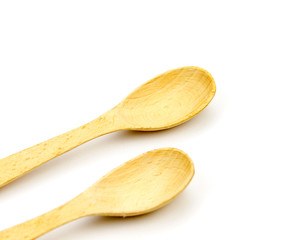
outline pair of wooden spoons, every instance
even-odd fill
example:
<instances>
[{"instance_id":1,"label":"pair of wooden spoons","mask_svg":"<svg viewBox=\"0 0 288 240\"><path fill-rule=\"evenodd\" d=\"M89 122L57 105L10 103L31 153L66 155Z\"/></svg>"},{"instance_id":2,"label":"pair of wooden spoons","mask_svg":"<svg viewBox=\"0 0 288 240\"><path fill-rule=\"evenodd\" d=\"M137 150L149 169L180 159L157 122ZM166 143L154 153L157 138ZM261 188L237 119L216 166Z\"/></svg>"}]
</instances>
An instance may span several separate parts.
<instances>
[{"instance_id":1,"label":"pair of wooden spoons","mask_svg":"<svg viewBox=\"0 0 288 240\"><path fill-rule=\"evenodd\" d=\"M12 181L33 169L62 154L88 141L105 134L121 130L155 131L173 127L186 121L194 116L206 107L215 95L216 87L212 77L206 70L196 67L183 67L163 73L139 87L115 107L96 119L80 127L0 160L0 187ZM151 212L165 205L183 191L194 175L194 166L189 156L180 150L172 148L164 148L145 153L115 169L81 194L64 205L34 219L0 232L0 239L15 240L34 239L59 226L81 217L91 215L122 216L133 216Z\"/></svg>"}]
</instances>

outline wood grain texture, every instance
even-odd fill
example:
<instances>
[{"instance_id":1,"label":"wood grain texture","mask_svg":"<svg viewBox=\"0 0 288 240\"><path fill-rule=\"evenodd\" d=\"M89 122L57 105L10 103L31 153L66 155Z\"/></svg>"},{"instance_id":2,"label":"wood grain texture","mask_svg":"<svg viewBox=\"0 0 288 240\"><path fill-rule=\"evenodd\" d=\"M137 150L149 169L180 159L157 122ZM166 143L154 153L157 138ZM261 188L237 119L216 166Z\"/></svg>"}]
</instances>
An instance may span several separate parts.
<instances>
[{"instance_id":1,"label":"wood grain texture","mask_svg":"<svg viewBox=\"0 0 288 240\"><path fill-rule=\"evenodd\" d=\"M57 227L74 220L85 216L94 215L117 216L123 216L121 217L140 215L154 211L162 207L168 203L181 193L189 183L193 177L195 172L193 163L189 156L181 150L173 148L161 148L145 153L127 162L113 170L77 197L65 204L47 213L26 222L0 232L0 240L27 240L34 239Z\"/></svg>"},{"instance_id":2,"label":"wood grain texture","mask_svg":"<svg viewBox=\"0 0 288 240\"><path fill-rule=\"evenodd\" d=\"M68 132L26 149L0 160L0 187L12 181L37 167L58 156L92 139L107 133L111 132L120 126L115 127L113 122L111 122L112 117L111 112L109 112L89 123Z\"/></svg>"},{"instance_id":3,"label":"wood grain texture","mask_svg":"<svg viewBox=\"0 0 288 240\"><path fill-rule=\"evenodd\" d=\"M213 78L210 73L203 69L198 67L184 67L168 71L156 77L139 87L129 95L118 105L117 114L123 120L129 123L130 126L133 126L133 130L148 131L152 131L166 129L180 124L190 119L204 109L210 102L213 98L216 92L216 85Z\"/></svg>"},{"instance_id":4,"label":"wood grain texture","mask_svg":"<svg viewBox=\"0 0 288 240\"><path fill-rule=\"evenodd\" d=\"M0 187L14 180L42 164L90 140L105 134L120 130L155 131L170 128L182 123L188 120L204 109L214 97L216 89L215 83L210 73L203 69L198 67L184 67L168 71L156 77L139 87L120 103L115 107L100 117L80 127L32 147L19 152L0 160Z\"/></svg>"}]
</instances>

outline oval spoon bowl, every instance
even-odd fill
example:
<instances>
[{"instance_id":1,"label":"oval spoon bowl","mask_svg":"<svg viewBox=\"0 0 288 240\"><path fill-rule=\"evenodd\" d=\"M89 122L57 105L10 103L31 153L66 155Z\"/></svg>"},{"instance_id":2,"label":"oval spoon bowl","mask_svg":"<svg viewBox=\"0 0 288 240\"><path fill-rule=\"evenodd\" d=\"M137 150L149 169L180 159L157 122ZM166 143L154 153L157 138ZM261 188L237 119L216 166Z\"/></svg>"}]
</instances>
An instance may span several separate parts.
<instances>
[{"instance_id":1,"label":"oval spoon bowl","mask_svg":"<svg viewBox=\"0 0 288 240\"><path fill-rule=\"evenodd\" d=\"M216 84L211 74L207 71L199 67L189 66L171 70L164 73L143 84L129 95L116 107L118 116L122 118L125 122L129 123L130 129L133 125L133 130L144 131L155 131L170 128L180 124L190 119L204 109L212 100L216 92Z\"/></svg>"},{"instance_id":2,"label":"oval spoon bowl","mask_svg":"<svg viewBox=\"0 0 288 240\"><path fill-rule=\"evenodd\" d=\"M112 171L97 182L90 188L87 191L94 194L93 200L98 204L101 202L101 210L98 205L95 205L97 212L101 211L101 215L110 216L133 216L151 212L165 205L172 200L182 192L191 180L195 172L193 163L189 156L181 150L174 148L163 148L147 152L125 163ZM95 212L94 208L91 212Z\"/></svg>"}]
</instances>

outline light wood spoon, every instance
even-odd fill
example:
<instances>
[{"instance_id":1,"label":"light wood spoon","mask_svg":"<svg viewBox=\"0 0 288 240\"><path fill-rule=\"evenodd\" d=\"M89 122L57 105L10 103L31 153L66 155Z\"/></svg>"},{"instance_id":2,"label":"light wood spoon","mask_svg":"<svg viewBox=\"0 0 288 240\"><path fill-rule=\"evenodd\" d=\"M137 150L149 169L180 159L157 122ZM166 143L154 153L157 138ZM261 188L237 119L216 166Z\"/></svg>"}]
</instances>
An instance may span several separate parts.
<instances>
[{"instance_id":1,"label":"light wood spoon","mask_svg":"<svg viewBox=\"0 0 288 240\"><path fill-rule=\"evenodd\" d=\"M0 239L7 240L27 240L34 239L64 224L79 218L92 215L113 216L135 216L151 212L160 208L172 200L184 190L194 175L194 166L192 161L187 154L180 150L173 148L161 148L145 153L129 161L113 170L81 194L67 203L49 212L38 217L0 232Z\"/></svg>"},{"instance_id":2,"label":"light wood spoon","mask_svg":"<svg viewBox=\"0 0 288 240\"><path fill-rule=\"evenodd\" d=\"M152 131L166 129L178 125L191 118L205 108L215 95L216 88L215 83L211 75L204 69L197 67L184 67L168 71L156 77L139 87L115 107L96 119L82 126L63 134L24 150L9 156L0 160L0 187L23 175L29 171L66 152L86 142L102 135L120 130Z\"/></svg>"}]
</instances>

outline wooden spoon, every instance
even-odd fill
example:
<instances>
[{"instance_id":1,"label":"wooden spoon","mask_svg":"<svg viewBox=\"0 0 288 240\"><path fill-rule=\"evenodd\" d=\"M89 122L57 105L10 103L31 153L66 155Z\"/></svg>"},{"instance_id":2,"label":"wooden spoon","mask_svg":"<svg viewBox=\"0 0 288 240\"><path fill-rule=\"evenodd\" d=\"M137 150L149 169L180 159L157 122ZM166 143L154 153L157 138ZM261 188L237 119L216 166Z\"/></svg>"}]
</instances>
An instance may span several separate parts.
<instances>
[{"instance_id":1,"label":"wooden spoon","mask_svg":"<svg viewBox=\"0 0 288 240\"><path fill-rule=\"evenodd\" d=\"M158 76L139 87L118 105L98 118L82 126L63 134L24 150L0 160L0 187L21 176L42 164L86 142L102 135L120 130L154 131L169 128L178 125L191 118L205 108L215 95L216 88L215 83L211 75L204 69L197 67L184 67L168 71Z\"/></svg>"},{"instance_id":2,"label":"wooden spoon","mask_svg":"<svg viewBox=\"0 0 288 240\"><path fill-rule=\"evenodd\" d=\"M161 148L145 153L129 161L115 169L109 173L81 194L67 203L49 212L38 217L13 227L0 232L0 239L11 240L23 240L34 239L66 223L82 217L91 215L114 216L133 216L148 213L160 208L172 200L181 193L191 180L194 175L194 166L192 161L187 154L180 150L172 148Z\"/></svg>"}]
</instances>

